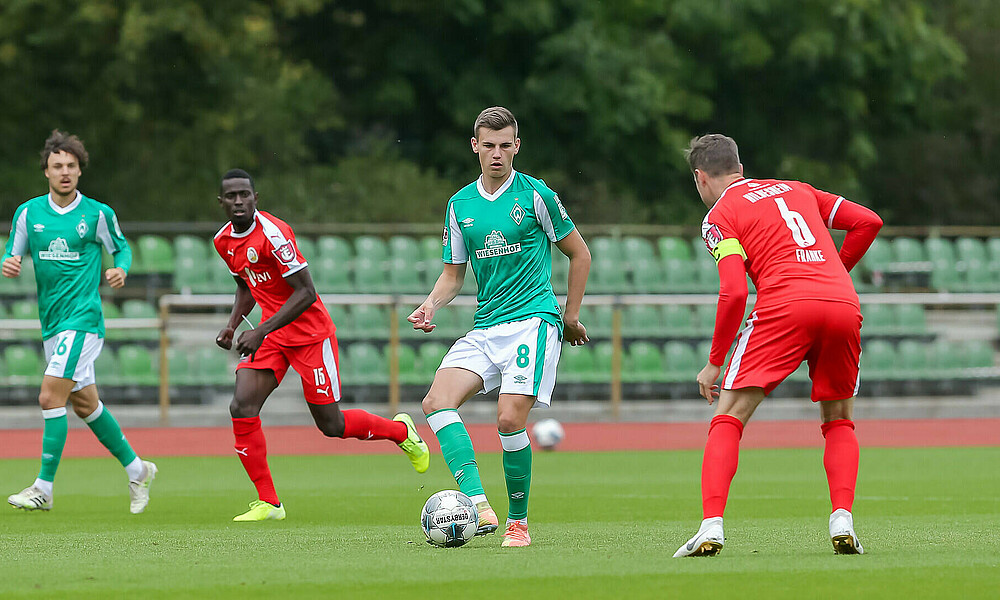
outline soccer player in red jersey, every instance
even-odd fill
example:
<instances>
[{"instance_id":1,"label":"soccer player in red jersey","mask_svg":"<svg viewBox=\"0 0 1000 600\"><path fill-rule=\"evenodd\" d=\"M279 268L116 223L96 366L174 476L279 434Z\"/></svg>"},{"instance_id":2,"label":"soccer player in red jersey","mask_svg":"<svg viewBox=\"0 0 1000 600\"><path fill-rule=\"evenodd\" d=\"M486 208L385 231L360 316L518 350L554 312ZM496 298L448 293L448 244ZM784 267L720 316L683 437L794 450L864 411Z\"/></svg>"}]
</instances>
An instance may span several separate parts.
<instances>
[{"instance_id":1,"label":"soccer player in red jersey","mask_svg":"<svg viewBox=\"0 0 1000 600\"><path fill-rule=\"evenodd\" d=\"M407 454L418 473L427 471L430 453L407 414L399 413L391 420L358 409L339 410L340 390L337 343L334 324L316 291L305 260L297 248L293 231L284 221L257 209L258 197L250 174L237 168L224 174L218 199L230 220L214 237L215 247L238 284L231 318L215 340L222 349L232 349L235 330L256 303L262 307L262 320L257 327L243 332L234 343L242 358L236 369L235 393L230 408L237 452L260 497L250 504L250 511L235 517L234 521L284 520L286 510L278 499L267 462L266 445L259 416L263 404L291 366L301 377L304 395L317 427L328 437L394 441Z\"/></svg>"},{"instance_id":2,"label":"soccer player in red jersey","mask_svg":"<svg viewBox=\"0 0 1000 600\"><path fill-rule=\"evenodd\" d=\"M855 532L851 513L858 469L859 449L852 419L853 400L858 388L861 314L858 296L848 273L870 247L883 223L874 211L801 182L744 178L735 141L723 135L713 134L694 138L686 152L699 194L709 210L702 224L703 239L718 264L720 288L712 348L706 365L697 376L700 393L711 404L718 399L705 450L702 469L703 522L697 534L678 549L674 556L715 556L723 546L723 515L731 481L736 472L742 430L762 399L806 360L812 382L811 400L819 403L825 446L824 461L832 503L829 532L837 554L860 554L864 552ZM746 278L748 273L757 290L757 301L739 336L720 388L717 384L728 351L743 319L748 293ZM831 228L848 231L839 252L827 230Z\"/></svg>"}]
</instances>

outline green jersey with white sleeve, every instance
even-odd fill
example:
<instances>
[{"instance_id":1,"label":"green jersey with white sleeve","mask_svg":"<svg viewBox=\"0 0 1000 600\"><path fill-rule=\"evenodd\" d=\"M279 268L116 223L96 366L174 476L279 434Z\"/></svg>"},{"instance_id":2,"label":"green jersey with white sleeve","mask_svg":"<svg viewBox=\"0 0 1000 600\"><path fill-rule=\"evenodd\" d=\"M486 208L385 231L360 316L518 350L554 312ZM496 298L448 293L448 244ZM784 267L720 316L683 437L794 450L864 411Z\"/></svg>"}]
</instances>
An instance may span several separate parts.
<instances>
[{"instance_id":1,"label":"green jersey with white sleeve","mask_svg":"<svg viewBox=\"0 0 1000 600\"><path fill-rule=\"evenodd\" d=\"M48 195L39 196L20 205L15 212L3 260L11 256L31 257L34 267L43 340L65 330L95 333L103 338L105 329L99 287L102 276L102 248L113 255L115 267L123 268L127 274L132 262L131 250L120 228L114 211L110 207L78 193L76 199L65 208L55 204Z\"/></svg>"},{"instance_id":2,"label":"green jersey with white sleeve","mask_svg":"<svg viewBox=\"0 0 1000 600\"><path fill-rule=\"evenodd\" d=\"M478 305L474 320L474 329L481 329L504 323L525 320L536 316L562 330L561 312L551 285L552 263L551 244L563 239L576 228L556 194L540 180L513 170L511 175L495 193L490 194L484 189L481 178L458 191L448 202L443 238L443 261L449 265L470 262L478 285Z\"/></svg>"}]
</instances>

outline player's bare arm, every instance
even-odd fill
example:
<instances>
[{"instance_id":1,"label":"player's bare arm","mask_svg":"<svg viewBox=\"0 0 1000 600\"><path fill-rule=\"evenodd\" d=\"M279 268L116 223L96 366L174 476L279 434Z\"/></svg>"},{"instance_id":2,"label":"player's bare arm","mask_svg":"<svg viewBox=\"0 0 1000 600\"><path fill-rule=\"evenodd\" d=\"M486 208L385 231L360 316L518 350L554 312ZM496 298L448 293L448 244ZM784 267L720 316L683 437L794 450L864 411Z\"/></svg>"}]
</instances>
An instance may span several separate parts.
<instances>
[{"instance_id":1,"label":"player's bare arm","mask_svg":"<svg viewBox=\"0 0 1000 600\"><path fill-rule=\"evenodd\" d=\"M117 289L124 287L127 275L124 269L119 267L113 267L105 271L105 277L107 281L112 288Z\"/></svg>"},{"instance_id":2,"label":"player's bare arm","mask_svg":"<svg viewBox=\"0 0 1000 600\"><path fill-rule=\"evenodd\" d=\"M413 328L429 333L437 326L431 322L436 311L449 303L457 296L463 285L466 272L466 263L450 264L446 263L431 292L422 304L415 309L407 318L409 322L413 323Z\"/></svg>"},{"instance_id":3,"label":"player's bare arm","mask_svg":"<svg viewBox=\"0 0 1000 600\"><path fill-rule=\"evenodd\" d=\"M14 278L20 276L21 266L21 256L10 256L4 260L2 267L2 276L9 278Z\"/></svg>"},{"instance_id":4,"label":"player's bare arm","mask_svg":"<svg viewBox=\"0 0 1000 600\"><path fill-rule=\"evenodd\" d=\"M710 405L719 397L719 386L715 383L718 379L721 373L721 366L708 362L702 370L698 374L696 378L699 386L699 394L706 399Z\"/></svg>"},{"instance_id":5,"label":"player's bare arm","mask_svg":"<svg viewBox=\"0 0 1000 600\"><path fill-rule=\"evenodd\" d=\"M226 350L232 349L233 338L235 331L239 324L245 317L252 310L256 303L251 294L249 287L241 277L234 277L237 285L237 290L234 301L234 305L228 322L225 328L221 330L216 339L217 345Z\"/></svg>"},{"instance_id":6,"label":"player's bare arm","mask_svg":"<svg viewBox=\"0 0 1000 600\"><path fill-rule=\"evenodd\" d=\"M286 277L285 281L292 287L293 292L279 310L256 328L242 333L237 340L235 347L240 354L247 355L255 353L262 343L266 335L289 324L303 314L319 298L307 267L302 269Z\"/></svg>"},{"instance_id":7,"label":"player's bare arm","mask_svg":"<svg viewBox=\"0 0 1000 600\"><path fill-rule=\"evenodd\" d=\"M581 345L589 341L585 326L579 320L580 310L591 263L591 256L588 246L578 231L575 230L556 243L557 248L569 258L568 289L566 305L563 316L564 326L564 339L574 346Z\"/></svg>"}]
</instances>

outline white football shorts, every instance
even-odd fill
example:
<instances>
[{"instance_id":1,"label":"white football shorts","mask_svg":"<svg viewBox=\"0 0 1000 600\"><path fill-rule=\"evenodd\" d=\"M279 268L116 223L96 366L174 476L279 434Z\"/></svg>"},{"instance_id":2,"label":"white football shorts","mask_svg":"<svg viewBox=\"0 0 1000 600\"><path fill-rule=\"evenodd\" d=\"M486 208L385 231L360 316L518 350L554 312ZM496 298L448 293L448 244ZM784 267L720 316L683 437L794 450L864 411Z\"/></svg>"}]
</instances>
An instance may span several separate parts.
<instances>
[{"instance_id":1,"label":"white football shorts","mask_svg":"<svg viewBox=\"0 0 1000 600\"><path fill-rule=\"evenodd\" d=\"M500 387L500 394L518 394L536 397L536 402L548 406L555 383L557 366L561 351L561 345L557 328L536 316L526 320L496 325L488 328L473 330L455 342L444 358L439 368L461 368L477 373L485 383L480 393L486 393Z\"/></svg>"},{"instance_id":2,"label":"white football shorts","mask_svg":"<svg viewBox=\"0 0 1000 600\"><path fill-rule=\"evenodd\" d=\"M96 382L94 364L103 347L104 339L93 333L68 330L58 333L43 341L44 352L48 362L44 375L74 380L76 384L71 391L75 392Z\"/></svg>"}]
</instances>

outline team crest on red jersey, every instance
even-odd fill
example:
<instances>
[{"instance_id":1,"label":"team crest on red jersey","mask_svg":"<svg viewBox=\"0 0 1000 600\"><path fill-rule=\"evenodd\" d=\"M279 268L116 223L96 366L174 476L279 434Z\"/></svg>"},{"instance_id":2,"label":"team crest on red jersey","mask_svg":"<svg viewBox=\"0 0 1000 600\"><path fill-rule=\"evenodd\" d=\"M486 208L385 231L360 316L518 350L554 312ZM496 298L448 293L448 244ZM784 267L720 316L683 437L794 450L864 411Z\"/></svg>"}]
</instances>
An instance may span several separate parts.
<instances>
[{"instance_id":1,"label":"team crest on red jersey","mask_svg":"<svg viewBox=\"0 0 1000 600\"><path fill-rule=\"evenodd\" d=\"M273 253L276 258L283 263L287 264L296 260L296 252L290 240L280 246L274 249Z\"/></svg>"},{"instance_id":2,"label":"team crest on red jersey","mask_svg":"<svg viewBox=\"0 0 1000 600\"><path fill-rule=\"evenodd\" d=\"M257 263L259 258L255 248L251 247L247 247L247 258L250 263Z\"/></svg>"},{"instance_id":3,"label":"team crest on red jersey","mask_svg":"<svg viewBox=\"0 0 1000 600\"><path fill-rule=\"evenodd\" d=\"M703 226L703 238L709 250L714 250L717 245L722 241L723 237L720 230L717 225L706 223Z\"/></svg>"}]
</instances>

